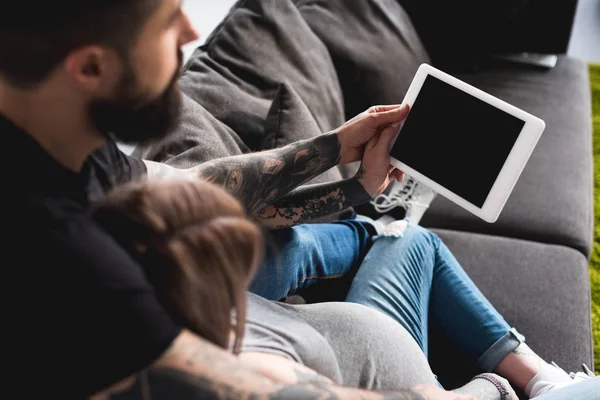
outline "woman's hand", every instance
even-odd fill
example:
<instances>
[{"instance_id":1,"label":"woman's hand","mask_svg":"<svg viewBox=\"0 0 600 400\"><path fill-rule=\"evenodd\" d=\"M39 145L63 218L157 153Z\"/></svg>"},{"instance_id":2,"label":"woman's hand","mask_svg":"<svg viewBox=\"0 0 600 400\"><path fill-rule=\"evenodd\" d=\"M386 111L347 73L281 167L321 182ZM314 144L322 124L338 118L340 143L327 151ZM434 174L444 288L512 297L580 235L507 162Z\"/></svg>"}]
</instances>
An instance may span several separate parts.
<instances>
[{"instance_id":1,"label":"woman's hand","mask_svg":"<svg viewBox=\"0 0 600 400\"><path fill-rule=\"evenodd\" d=\"M380 134L374 136L366 145L361 166L356 176L359 181L373 199L382 193L394 179L400 181L404 179L405 174L401 171L390 165L390 152L398 132L399 123L385 127Z\"/></svg>"}]
</instances>

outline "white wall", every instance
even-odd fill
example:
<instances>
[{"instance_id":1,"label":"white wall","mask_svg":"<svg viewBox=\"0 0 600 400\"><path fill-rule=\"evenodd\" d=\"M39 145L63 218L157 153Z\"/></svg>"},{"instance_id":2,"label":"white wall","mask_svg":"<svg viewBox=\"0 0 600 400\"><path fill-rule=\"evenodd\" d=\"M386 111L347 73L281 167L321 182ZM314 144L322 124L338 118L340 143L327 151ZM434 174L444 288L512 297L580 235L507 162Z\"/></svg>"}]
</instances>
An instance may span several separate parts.
<instances>
[{"instance_id":1,"label":"white wall","mask_svg":"<svg viewBox=\"0 0 600 400\"><path fill-rule=\"evenodd\" d=\"M183 8L187 13L195 27L200 33L201 38L197 41L189 44L183 49L187 60L196 47L202 44L209 35L223 19L236 1L234 0L185 0Z\"/></svg>"},{"instance_id":2,"label":"white wall","mask_svg":"<svg viewBox=\"0 0 600 400\"><path fill-rule=\"evenodd\" d=\"M569 48L568 55L589 62L600 63L600 0L579 0L578 7L576 15Z\"/></svg>"}]
</instances>

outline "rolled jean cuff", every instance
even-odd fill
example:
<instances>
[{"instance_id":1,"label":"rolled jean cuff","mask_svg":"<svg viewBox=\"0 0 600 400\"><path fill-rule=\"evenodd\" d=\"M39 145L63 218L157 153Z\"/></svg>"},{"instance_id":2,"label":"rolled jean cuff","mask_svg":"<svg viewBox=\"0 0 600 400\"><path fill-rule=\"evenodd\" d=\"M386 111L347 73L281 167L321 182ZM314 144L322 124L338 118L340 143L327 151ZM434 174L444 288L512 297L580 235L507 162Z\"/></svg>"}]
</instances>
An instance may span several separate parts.
<instances>
[{"instance_id":1,"label":"rolled jean cuff","mask_svg":"<svg viewBox=\"0 0 600 400\"><path fill-rule=\"evenodd\" d=\"M508 355L523 343L525 342L525 338L514 328L502 337L487 350L479 359L477 363L481 369L487 372L493 372L504 359Z\"/></svg>"}]
</instances>

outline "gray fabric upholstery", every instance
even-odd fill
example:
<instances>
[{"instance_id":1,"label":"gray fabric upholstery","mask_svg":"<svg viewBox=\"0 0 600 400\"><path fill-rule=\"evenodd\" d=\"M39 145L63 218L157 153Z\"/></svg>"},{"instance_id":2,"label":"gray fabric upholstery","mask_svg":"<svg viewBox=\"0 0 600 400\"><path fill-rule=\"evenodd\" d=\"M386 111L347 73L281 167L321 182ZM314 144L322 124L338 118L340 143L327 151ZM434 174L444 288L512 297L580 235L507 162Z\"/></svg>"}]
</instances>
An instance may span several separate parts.
<instances>
[{"instance_id":1,"label":"gray fabric upholstery","mask_svg":"<svg viewBox=\"0 0 600 400\"><path fill-rule=\"evenodd\" d=\"M200 105L183 94L183 111L180 125L167 138L155 143L137 146L132 154L136 157L163 163L179 168L189 168L211 160L251 152L248 148L231 128L218 120ZM264 122L264 132L258 150L266 150L286 145L293 142L307 139L319 135L321 131L308 108L289 84L281 84ZM343 179L342 167L335 167L306 183L309 184L324 183ZM348 218L354 210L350 209L315 221L315 224Z\"/></svg>"},{"instance_id":2,"label":"gray fabric upholstery","mask_svg":"<svg viewBox=\"0 0 600 400\"><path fill-rule=\"evenodd\" d=\"M278 91L280 83L288 82L308 107L322 133L339 127L344 121L343 100L337 75L327 49L302 18L298 10L290 0L247 0L238 2L224 21L211 35L203 46L197 49L186 65L180 83L183 91L206 108L210 113L233 129L251 149L257 150L262 142L264 122L272 102Z\"/></svg>"},{"instance_id":3,"label":"gray fabric upholstery","mask_svg":"<svg viewBox=\"0 0 600 400\"><path fill-rule=\"evenodd\" d=\"M401 103L419 65L424 62L429 63L429 57L410 21L408 16L397 0L295 0L303 16L317 35L326 45L333 59L344 95L346 116L350 118L374 105Z\"/></svg>"},{"instance_id":4,"label":"gray fabric upholstery","mask_svg":"<svg viewBox=\"0 0 600 400\"><path fill-rule=\"evenodd\" d=\"M145 145L139 145L134 149L133 156L140 158L158 162L163 162L177 168L189 168L204 162L215 159L249 152L249 149L232 129L218 120L200 105L183 94L183 105L181 121L177 128L167 137L161 141Z\"/></svg>"},{"instance_id":5,"label":"gray fabric upholstery","mask_svg":"<svg viewBox=\"0 0 600 400\"><path fill-rule=\"evenodd\" d=\"M545 120L547 128L521 176L498 221L494 224L488 224L439 195L422 219L423 226L492 234L569 246L588 256L591 250L593 217L592 196L593 187L590 90L587 66L579 60L561 57L555 69L545 72L524 69L506 68L459 76L470 83Z\"/></svg>"},{"instance_id":6,"label":"gray fabric upholstery","mask_svg":"<svg viewBox=\"0 0 600 400\"><path fill-rule=\"evenodd\" d=\"M205 45L197 49L186 64L179 83L184 93L184 110L182 122L168 138L158 143L137 146L134 156L186 168L214 159L277 147L309 138L338 127L344 123L343 100L336 73L327 49L302 18L291 0L249 0L237 2L223 23L208 38ZM342 171L346 176L350 173L340 167L333 169L307 183L329 182L342 179Z\"/></svg>"},{"instance_id":7,"label":"gray fabric upholstery","mask_svg":"<svg viewBox=\"0 0 600 400\"><path fill-rule=\"evenodd\" d=\"M443 230L434 230L455 255L464 268L483 293L512 326L525 336L528 344L545 359L556 362L567 371L579 370L582 362L593 366L593 352L591 339L590 290L587 260L580 252L566 247L484 235ZM449 388L463 381L475 372L471 363L437 333L434 333L430 355L433 370Z\"/></svg>"},{"instance_id":8,"label":"gray fabric upholstery","mask_svg":"<svg viewBox=\"0 0 600 400\"><path fill-rule=\"evenodd\" d=\"M306 105L292 87L288 83L283 83L280 87L278 93L266 118L265 125L264 135L261 147L263 150L281 147L288 144L316 136L322 133L317 123ZM336 167L326 172L313 180L309 182L309 184L335 181L343 179L341 171Z\"/></svg>"},{"instance_id":9,"label":"gray fabric upholstery","mask_svg":"<svg viewBox=\"0 0 600 400\"><path fill-rule=\"evenodd\" d=\"M282 83L265 121L264 135L262 141L261 150L265 150L280 147L297 141L304 140L319 135L321 131L305 103L290 85L286 83ZM343 166L337 166L309 181L307 185L341 180L349 177L350 171ZM312 223L322 223L349 218L355 209L349 209L311 222Z\"/></svg>"}]
</instances>

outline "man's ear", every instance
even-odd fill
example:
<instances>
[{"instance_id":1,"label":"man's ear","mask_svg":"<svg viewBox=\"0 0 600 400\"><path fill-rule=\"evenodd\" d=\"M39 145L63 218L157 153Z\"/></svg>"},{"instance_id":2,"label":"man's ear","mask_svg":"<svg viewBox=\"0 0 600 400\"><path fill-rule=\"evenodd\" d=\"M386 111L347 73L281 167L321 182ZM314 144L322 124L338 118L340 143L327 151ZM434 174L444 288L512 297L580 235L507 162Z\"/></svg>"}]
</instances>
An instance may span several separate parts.
<instances>
[{"instance_id":1,"label":"man's ear","mask_svg":"<svg viewBox=\"0 0 600 400\"><path fill-rule=\"evenodd\" d=\"M75 85L85 91L98 93L114 86L113 80L118 76L119 64L118 58L114 52L99 46L86 46L73 51L66 57L64 65L66 74Z\"/></svg>"}]
</instances>

